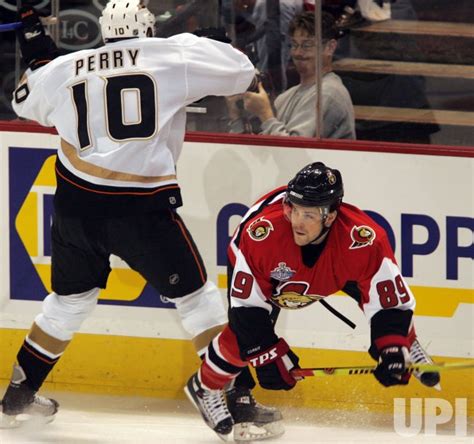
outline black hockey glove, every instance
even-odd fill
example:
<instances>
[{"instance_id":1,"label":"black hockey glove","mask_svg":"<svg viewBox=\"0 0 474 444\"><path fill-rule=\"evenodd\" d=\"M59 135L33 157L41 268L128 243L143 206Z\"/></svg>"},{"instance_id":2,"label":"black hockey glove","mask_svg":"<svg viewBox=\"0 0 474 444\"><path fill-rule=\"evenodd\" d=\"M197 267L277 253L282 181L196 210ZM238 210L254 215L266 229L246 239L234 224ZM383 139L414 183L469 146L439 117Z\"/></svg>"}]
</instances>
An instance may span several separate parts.
<instances>
[{"instance_id":1,"label":"black hockey glove","mask_svg":"<svg viewBox=\"0 0 474 444\"><path fill-rule=\"evenodd\" d=\"M397 345L395 346L389 346L381 350L379 357L379 362L374 372L374 375L379 382L386 387L397 385L407 385L411 375L406 369L406 368L410 361L409 351L406 347Z\"/></svg>"},{"instance_id":2,"label":"black hockey glove","mask_svg":"<svg viewBox=\"0 0 474 444\"><path fill-rule=\"evenodd\" d=\"M406 385L411 375L405 368L410 362L409 350L411 341L409 337L410 326L412 321L413 314L412 310L386 309L378 312L371 318L371 345L369 349L369 355L379 363L374 373L378 381L386 387L394 385Z\"/></svg>"},{"instance_id":3,"label":"black hockey glove","mask_svg":"<svg viewBox=\"0 0 474 444\"><path fill-rule=\"evenodd\" d=\"M48 63L59 55L58 48L50 36L46 35L44 27L40 20L40 16L36 10L30 6L24 6L18 10L18 20L23 24L16 32L24 62L33 70L37 69Z\"/></svg>"},{"instance_id":4,"label":"black hockey glove","mask_svg":"<svg viewBox=\"0 0 474 444\"><path fill-rule=\"evenodd\" d=\"M292 369L299 368L299 359L296 354L292 352L285 340L281 337L276 344L262 352L249 356L247 360L256 370L257 377L262 388L273 390L288 390L292 389L300 378L296 379L290 373Z\"/></svg>"}]
</instances>

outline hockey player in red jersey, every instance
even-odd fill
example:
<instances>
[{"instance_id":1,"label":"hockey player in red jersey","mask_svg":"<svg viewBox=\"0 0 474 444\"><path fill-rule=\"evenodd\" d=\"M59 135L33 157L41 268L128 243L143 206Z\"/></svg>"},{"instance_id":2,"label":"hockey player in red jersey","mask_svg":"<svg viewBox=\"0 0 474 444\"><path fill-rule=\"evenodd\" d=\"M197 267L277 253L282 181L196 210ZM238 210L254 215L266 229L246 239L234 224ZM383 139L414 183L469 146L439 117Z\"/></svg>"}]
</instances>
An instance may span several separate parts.
<instances>
[{"instance_id":1,"label":"hockey player in red jersey","mask_svg":"<svg viewBox=\"0 0 474 444\"><path fill-rule=\"evenodd\" d=\"M274 327L280 309L297 309L306 307L329 295L341 290L357 301L370 323L371 337L370 355L378 362L374 375L383 386L406 385L411 376L405 367L411 362L432 362L417 341L413 321L415 298L401 274L385 231L361 210L347 203L343 203L343 184L340 172L319 162L306 165L286 186L279 188L264 196L251 207L236 230L228 249L231 280L229 284L229 325L211 343L199 371L191 377L185 389L188 393L197 390L212 392L225 387L250 365L254 367L261 387L273 390L291 390L297 382L290 370L299 367L299 359L284 339L277 336ZM424 385L433 386L439 382L439 373L414 374Z\"/></svg>"}]
</instances>

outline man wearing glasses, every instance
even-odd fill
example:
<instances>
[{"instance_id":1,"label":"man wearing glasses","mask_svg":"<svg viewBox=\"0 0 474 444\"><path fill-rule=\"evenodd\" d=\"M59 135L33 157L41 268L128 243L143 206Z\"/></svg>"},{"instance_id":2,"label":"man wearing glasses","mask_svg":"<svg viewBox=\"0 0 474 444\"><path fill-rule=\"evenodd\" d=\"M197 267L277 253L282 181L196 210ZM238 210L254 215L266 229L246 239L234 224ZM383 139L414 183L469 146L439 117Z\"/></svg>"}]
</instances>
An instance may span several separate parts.
<instances>
[{"instance_id":1,"label":"man wearing glasses","mask_svg":"<svg viewBox=\"0 0 474 444\"><path fill-rule=\"evenodd\" d=\"M269 135L314 137L316 133L316 120L315 116L316 102L316 57L322 56L322 115L323 127L321 133L322 138L355 139L355 122L353 105L349 94L338 75L332 72L332 59L337 46L337 40L339 32L335 26L334 18L328 13L322 12L322 54L318 54L315 38L314 12L304 12L293 19L289 27L289 31L291 38L291 57L300 78L300 83L277 96L272 108L271 100L261 83L257 92L248 92L243 95L245 109L259 118L261 125L261 133ZM235 97L229 99L229 113L232 132L243 132L240 112L235 104Z\"/></svg>"}]
</instances>

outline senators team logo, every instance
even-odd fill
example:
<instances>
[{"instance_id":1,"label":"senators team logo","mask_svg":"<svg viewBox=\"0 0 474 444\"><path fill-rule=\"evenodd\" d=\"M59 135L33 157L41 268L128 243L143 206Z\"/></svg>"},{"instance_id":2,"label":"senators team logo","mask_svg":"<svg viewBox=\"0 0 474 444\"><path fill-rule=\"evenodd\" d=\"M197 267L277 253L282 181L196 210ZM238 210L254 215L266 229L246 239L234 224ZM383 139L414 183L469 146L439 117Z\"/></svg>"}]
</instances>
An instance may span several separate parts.
<instances>
[{"instance_id":1,"label":"senators team logo","mask_svg":"<svg viewBox=\"0 0 474 444\"><path fill-rule=\"evenodd\" d=\"M287 282L277 287L274 295L272 295L271 300L273 303L281 308L288 309L298 309L303 308L323 298L323 296L306 294L310 287L308 283L299 281L301 282Z\"/></svg>"},{"instance_id":2,"label":"senators team logo","mask_svg":"<svg viewBox=\"0 0 474 444\"><path fill-rule=\"evenodd\" d=\"M327 175L328 181L331 185L334 185L336 183L337 179L335 175L330 171L327 171Z\"/></svg>"},{"instance_id":3,"label":"senators team logo","mask_svg":"<svg viewBox=\"0 0 474 444\"><path fill-rule=\"evenodd\" d=\"M269 236L270 232L274 230L273 226L270 221L269 221L263 217L261 217L250 224L247 230L248 233L251 238L256 241L262 241Z\"/></svg>"},{"instance_id":4,"label":"senators team logo","mask_svg":"<svg viewBox=\"0 0 474 444\"><path fill-rule=\"evenodd\" d=\"M361 248L372 245L376 237L376 233L371 227L363 225L364 226L353 226L351 233L352 243L349 249L354 249Z\"/></svg>"}]
</instances>

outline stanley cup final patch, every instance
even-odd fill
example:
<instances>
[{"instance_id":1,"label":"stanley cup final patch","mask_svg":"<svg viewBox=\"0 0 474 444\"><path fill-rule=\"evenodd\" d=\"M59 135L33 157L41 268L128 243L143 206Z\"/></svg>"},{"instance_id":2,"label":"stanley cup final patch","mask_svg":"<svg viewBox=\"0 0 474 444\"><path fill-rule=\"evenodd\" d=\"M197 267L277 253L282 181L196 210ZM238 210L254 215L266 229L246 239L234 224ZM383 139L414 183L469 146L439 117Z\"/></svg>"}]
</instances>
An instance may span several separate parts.
<instances>
[{"instance_id":1,"label":"stanley cup final patch","mask_svg":"<svg viewBox=\"0 0 474 444\"><path fill-rule=\"evenodd\" d=\"M296 271L287 266L285 262L279 262L277 267L273 269L270 273L271 278L272 278L278 281L286 281L290 279L296 272Z\"/></svg>"},{"instance_id":2,"label":"stanley cup final patch","mask_svg":"<svg viewBox=\"0 0 474 444\"><path fill-rule=\"evenodd\" d=\"M376 237L376 233L375 233L374 229L368 226L363 225L361 226L353 226L351 233L352 243L349 249L354 249L361 248L372 245Z\"/></svg>"},{"instance_id":3,"label":"stanley cup final patch","mask_svg":"<svg viewBox=\"0 0 474 444\"><path fill-rule=\"evenodd\" d=\"M262 241L269 236L270 232L274 230L273 226L270 221L269 221L263 217L261 217L250 224L247 231L252 240L258 241Z\"/></svg>"}]
</instances>

